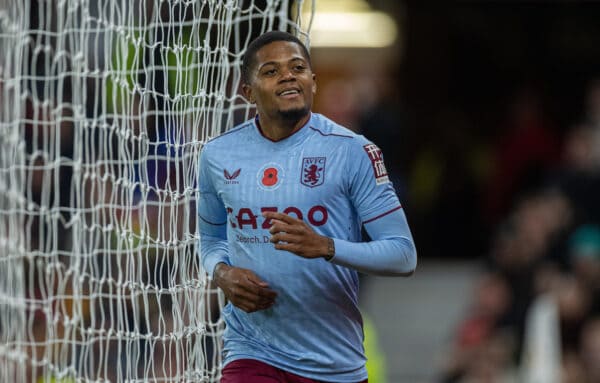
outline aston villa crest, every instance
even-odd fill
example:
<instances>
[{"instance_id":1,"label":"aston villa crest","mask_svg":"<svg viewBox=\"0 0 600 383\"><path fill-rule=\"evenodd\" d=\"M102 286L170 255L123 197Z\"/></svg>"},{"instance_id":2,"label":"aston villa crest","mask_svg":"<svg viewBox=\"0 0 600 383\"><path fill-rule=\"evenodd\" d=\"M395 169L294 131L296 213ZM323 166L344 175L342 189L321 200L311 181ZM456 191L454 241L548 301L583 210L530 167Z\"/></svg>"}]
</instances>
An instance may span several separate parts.
<instances>
[{"instance_id":1,"label":"aston villa crest","mask_svg":"<svg viewBox=\"0 0 600 383\"><path fill-rule=\"evenodd\" d=\"M325 172L325 167L326 157L305 157L302 162L301 183L309 187L315 187L323 184L324 180Z\"/></svg>"}]
</instances>

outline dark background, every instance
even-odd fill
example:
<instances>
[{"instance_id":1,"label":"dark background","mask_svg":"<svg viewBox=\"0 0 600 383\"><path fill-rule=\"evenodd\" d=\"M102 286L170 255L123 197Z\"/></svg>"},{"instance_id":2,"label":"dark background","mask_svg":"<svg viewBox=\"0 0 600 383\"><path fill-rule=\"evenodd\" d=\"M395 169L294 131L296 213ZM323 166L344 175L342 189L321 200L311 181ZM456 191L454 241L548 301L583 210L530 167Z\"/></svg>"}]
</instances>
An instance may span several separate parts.
<instances>
[{"instance_id":1,"label":"dark background","mask_svg":"<svg viewBox=\"0 0 600 383\"><path fill-rule=\"evenodd\" d=\"M586 94L591 81L600 76L600 3L567 1L557 2L451 2L446 4L411 1L401 3L371 0L372 7L392 13L398 21L401 33L396 57L388 67L393 90L387 109L398 113L396 137L371 132L367 124L360 128L383 148L389 170L399 174L400 184L405 192L401 193L422 257L479 257L488 250L490 235L505 218L522 195L542 186L561 163L564 139L572 127L585 119ZM511 157L509 141L523 137L524 143L512 147L528 152L526 133L521 135L514 126L519 104L536 115L543 134L528 138L540 149L531 148L530 156L514 166L506 182L502 182L502 155ZM427 168L423 163L431 165L429 187L420 185ZM522 158L528 154L514 153L514 158Z\"/></svg>"}]
</instances>

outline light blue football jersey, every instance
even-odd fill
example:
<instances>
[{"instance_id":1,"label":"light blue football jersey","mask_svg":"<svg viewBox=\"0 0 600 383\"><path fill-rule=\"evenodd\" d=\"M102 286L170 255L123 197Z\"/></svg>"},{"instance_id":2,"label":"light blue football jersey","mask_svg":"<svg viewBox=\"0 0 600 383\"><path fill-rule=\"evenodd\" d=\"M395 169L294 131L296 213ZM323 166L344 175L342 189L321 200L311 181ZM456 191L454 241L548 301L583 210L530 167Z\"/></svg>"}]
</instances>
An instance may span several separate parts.
<instances>
[{"instance_id":1,"label":"light blue football jersey","mask_svg":"<svg viewBox=\"0 0 600 383\"><path fill-rule=\"evenodd\" d=\"M290 372L316 380L336 382L357 382L367 378L363 345L362 319L358 307L358 272L322 259L306 259L285 251L275 250L268 231L270 224L260 214L264 211L279 211L303 219L319 234L352 242L361 242L361 224L374 220L400 208L400 203L388 178L380 150L364 137L336 124L322 115L313 113L306 125L285 139L275 142L262 135L258 121L251 120L206 143L201 153L199 183L199 221L201 256L204 268L211 276L216 264L220 262L252 270L278 293L275 305L269 309L248 314L228 303L222 313L226 323L224 338L224 363L243 358L257 359Z\"/></svg>"}]
</instances>

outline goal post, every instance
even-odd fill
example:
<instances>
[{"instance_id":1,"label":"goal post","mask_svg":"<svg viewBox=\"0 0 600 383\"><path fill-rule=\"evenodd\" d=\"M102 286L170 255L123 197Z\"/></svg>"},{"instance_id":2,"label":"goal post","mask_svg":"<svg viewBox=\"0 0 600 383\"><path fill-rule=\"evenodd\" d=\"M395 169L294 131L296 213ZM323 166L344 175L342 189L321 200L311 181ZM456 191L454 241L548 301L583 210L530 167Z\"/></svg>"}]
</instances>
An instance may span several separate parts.
<instances>
[{"instance_id":1,"label":"goal post","mask_svg":"<svg viewBox=\"0 0 600 383\"><path fill-rule=\"evenodd\" d=\"M225 297L210 283L198 260L196 224L197 162L203 143L249 117L253 110L239 93L241 59L250 40L268 30L287 30L308 41L308 20L300 20L301 11L309 1L275 0L0 0L0 382L219 382L223 323L219 315Z\"/></svg>"}]
</instances>

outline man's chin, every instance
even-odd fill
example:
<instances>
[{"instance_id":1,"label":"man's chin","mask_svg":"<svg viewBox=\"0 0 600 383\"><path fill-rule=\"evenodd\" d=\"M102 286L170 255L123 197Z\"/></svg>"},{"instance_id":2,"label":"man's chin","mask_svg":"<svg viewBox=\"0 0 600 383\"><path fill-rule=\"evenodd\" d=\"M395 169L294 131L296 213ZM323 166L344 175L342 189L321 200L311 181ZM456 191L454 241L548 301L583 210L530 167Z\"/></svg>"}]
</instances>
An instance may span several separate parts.
<instances>
[{"instance_id":1,"label":"man's chin","mask_svg":"<svg viewBox=\"0 0 600 383\"><path fill-rule=\"evenodd\" d=\"M285 120L290 121L296 121L301 119L311 112L309 108L294 108L296 109L280 110L279 112L280 116Z\"/></svg>"}]
</instances>

